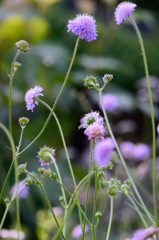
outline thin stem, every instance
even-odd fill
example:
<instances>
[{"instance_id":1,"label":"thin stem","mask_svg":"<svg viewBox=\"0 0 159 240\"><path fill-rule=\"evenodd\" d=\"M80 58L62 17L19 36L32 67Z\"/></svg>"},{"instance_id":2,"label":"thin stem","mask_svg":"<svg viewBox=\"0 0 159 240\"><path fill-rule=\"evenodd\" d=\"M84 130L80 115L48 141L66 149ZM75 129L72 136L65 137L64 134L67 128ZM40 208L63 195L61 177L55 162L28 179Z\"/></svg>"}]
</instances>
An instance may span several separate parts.
<instances>
[{"instance_id":1,"label":"thin stem","mask_svg":"<svg viewBox=\"0 0 159 240\"><path fill-rule=\"evenodd\" d=\"M153 194L154 212L154 216L157 223L158 218L157 213L156 193L156 158L156 139L155 122L153 106L153 102L152 97L150 84L149 73L148 67L146 54L142 37L139 29L136 23L132 17L130 15L129 17L130 19L136 32L137 36L139 40L140 45L143 57L144 67L145 67L145 71L147 82L148 91L149 95L150 108L151 112L152 132L153 144L153 177L152 181L153 189Z\"/></svg>"},{"instance_id":2,"label":"thin stem","mask_svg":"<svg viewBox=\"0 0 159 240\"><path fill-rule=\"evenodd\" d=\"M65 209L64 220L66 218L67 212L68 211L67 206L67 201L64 189L63 188L61 185L63 185L63 184L60 172L55 160L53 158L51 154L49 154L49 155L52 160L56 170L59 180L61 188L62 193L64 200L65 205ZM64 225L63 232L63 233L66 238L66 222Z\"/></svg>"},{"instance_id":3,"label":"thin stem","mask_svg":"<svg viewBox=\"0 0 159 240\"><path fill-rule=\"evenodd\" d=\"M0 124L0 128L4 131L10 142L11 148L12 148L13 160L15 168L15 180L16 186L19 186L18 185L19 179L17 169L18 166L17 159L15 146L12 136L6 127L1 123ZM18 239L19 239L20 223L20 218L19 203L19 197L17 193L16 198L16 209L17 223ZM17 191L18 191L18 187L17 187Z\"/></svg>"},{"instance_id":4,"label":"thin stem","mask_svg":"<svg viewBox=\"0 0 159 240\"><path fill-rule=\"evenodd\" d=\"M90 155L90 159L89 170L88 176L90 176L92 168L93 151L93 139L91 139ZM85 204L85 215L87 215L87 210L88 200L89 194L90 182L90 178L88 179L87 190ZM84 218L83 225L82 240L84 240L85 236L85 226L86 222Z\"/></svg>"},{"instance_id":5,"label":"thin stem","mask_svg":"<svg viewBox=\"0 0 159 240\"><path fill-rule=\"evenodd\" d=\"M74 62L76 55L80 39L81 35L82 34L80 34L77 39L74 50L72 58L67 72L65 78L61 89L54 103L53 108L54 110L60 97L65 87L69 76Z\"/></svg>"},{"instance_id":6,"label":"thin stem","mask_svg":"<svg viewBox=\"0 0 159 240\"><path fill-rule=\"evenodd\" d=\"M21 146L23 136L24 130L24 128L21 128L21 132L19 142L17 149L16 156L18 154Z\"/></svg>"},{"instance_id":7,"label":"thin stem","mask_svg":"<svg viewBox=\"0 0 159 240\"><path fill-rule=\"evenodd\" d=\"M52 113L53 117L54 117L56 122L58 126L61 137L61 138L64 148L67 160L71 174L75 190L76 191L77 191L77 187L75 177L71 163L68 152L67 148L66 143L62 129L62 128L58 119L55 113L56 112L52 112L51 108L48 104L43 101L44 100L39 99L40 104L41 103L49 109ZM82 218L79 210L79 216L81 227L82 229Z\"/></svg>"},{"instance_id":8,"label":"thin stem","mask_svg":"<svg viewBox=\"0 0 159 240\"><path fill-rule=\"evenodd\" d=\"M48 198L43 187L41 182L34 176L29 172L26 170L25 169L25 173L31 176L37 183L39 185L44 197L49 208L52 214L57 226L59 230L59 233L61 233L62 238L65 240L65 238L63 234L60 226L55 214Z\"/></svg>"},{"instance_id":9,"label":"thin stem","mask_svg":"<svg viewBox=\"0 0 159 240\"><path fill-rule=\"evenodd\" d=\"M153 225L154 223L154 221L145 204L142 199L140 195L133 179L128 169L124 159L121 153L115 138L111 129L111 127L105 110L103 102L102 93L103 92L99 91L100 100L102 107L103 112L106 123L109 133L113 140L117 151L120 158L122 164L125 170L128 177L129 178L133 188L142 206L148 218Z\"/></svg>"},{"instance_id":10,"label":"thin stem","mask_svg":"<svg viewBox=\"0 0 159 240\"><path fill-rule=\"evenodd\" d=\"M134 207L139 215L146 229L147 227L148 229L148 226L145 220L142 215L142 214L139 209L132 197L128 194L126 194L126 195L134 206Z\"/></svg>"},{"instance_id":11,"label":"thin stem","mask_svg":"<svg viewBox=\"0 0 159 240\"><path fill-rule=\"evenodd\" d=\"M113 216L113 197L111 197L110 200L110 214L108 228L106 236L106 240L110 240L109 239L111 228Z\"/></svg>"},{"instance_id":12,"label":"thin stem","mask_svg":"<svg viewBox=\"0 0 159 240\"><path fill-rule=\"evenodd\" d=\"M10 80L10 85L9 100L9 129L11 136L12 134L12 118L11 114L12 100L12 89L14 74L14 64L20 53L20 50L18 50L12 62L10 74L9 76Z\"/></svg>"},{"instance_id":13,"label":"thin stem","mask_svg":"<svg viewBox=\"0 0 159 240\"><path fill-rule=\"evenodd\" d=\"M97 239L96 238L95 233L95 220L96 208L97 198L97 194L98 180L98 172L96 167L95 174L95 185L94 200L93 215L93 232L92 230L93 236L93 240Z\"/></svg>"}]
</instances>

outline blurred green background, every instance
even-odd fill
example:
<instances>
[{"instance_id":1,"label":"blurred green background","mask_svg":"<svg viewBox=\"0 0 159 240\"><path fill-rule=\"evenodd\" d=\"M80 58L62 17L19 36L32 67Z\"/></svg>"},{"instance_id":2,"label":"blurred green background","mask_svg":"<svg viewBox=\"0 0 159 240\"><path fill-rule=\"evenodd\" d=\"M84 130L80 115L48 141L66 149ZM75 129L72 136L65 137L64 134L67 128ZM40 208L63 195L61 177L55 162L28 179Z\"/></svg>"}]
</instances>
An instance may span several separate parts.
<instances>
[{"instance_id":1,"label":"blurred green background","mask_svg":"<svg viewBox=\"0 0 159 240\"><path fill-rule=\"evenodd\" d=\"M30 121L24 133L22 148L31 142L41 129L49 113L44 107L40 105L34 109L33 113L26 110L24 99L25 92L30 88L39 85L44 89L44 98L51 106L56 97L64 79L73 51L76 39L75 35L67 32L67 26L68 20L74 18L77 13L88 13L94 16L96 20L98 36L97 40L89 43L81 39L74 66L71 72L68 83L57 106L56 111L63 129L77 180L78 181L87 173L89 154L89 142L82 131L78 129L80 119L83 115L91 110L99 110L98 101L98 96L94 90L87 90L83 85L83 79L88 75L93 74L102 82L102 78L105 73L110 73L114 75L114 79L103 92L112 93L118 97L120 105L119 110L116 114L109 115L116 136L119 142L126 140L151 144L151 123L144 74L143 60L137 38L129 20L117 27L114 18L114 10L119 2L115 0L16 0L0 0L0 121L8 125L8 106L9 80L8 76L13 58L16 52L15 42L22 39L28 41L30 45L30 52L22 53L18 59L22 64L15 77L13 85L13 100L12 117L14 126L13 134L16 144L18 144L20 130L18 119L23 116L28 117ZM152 92L154 101L156 124L159 119L158 107L159 103L159 69L158 65L159 59L159 4L158 0L150 1L133 1L139 5L133 15L137 22L143 36L148 59L149 69L152 81ZM29 197L21 202L21 216L23 229L26 234L26 239L51 239L54 229L52 225L48 228L48 221L49 217L44 202L36 186L31 186ZM52 118L44 133L29 150L20 156L19 163L26 162L29 170L37 172L40 165L37 158L38 149L45 145L56 148L56 158L63 178L70 191L74 190L60 136L55 122ZM122 239L129 234L136 228L141 226L136 215L125 203L123 207L123 197L116 197L114 223L115 227L112 231L112 239ZM4 134L0 132L0 188L1 188L11 161L11 154L6 147L9 143ZM105 192L99 189L98 208L104 213L97 231L100 235L100 239L104 239L107 227L109 214L109 199ZM46 180L45 188L53 206L60 206L59 198L60 190L58 186L52 182ZM140 184L144 185L145 179L150 182L145 186L151 193L151 161L144 163L150 167L148 173L141 178ZM123 179L127 178L119 162L112 172L107 174ZM14 218L15 210L13 206L4 225L5 229L14 227ZM78 221L76 210L70 219L69 229L70 233ZM138 180L140 164L129 163L135 176ZM12 175L4 197L9 196L11 187L14 182L14 173ZM147 203L152 207L151 195L144 195ZM0 217L2 217L5 208L3 203L0 207ZM125 126L127 123L127 130L122 129L118 126ZM90 197L90 213L91 217L92 202ZM86 239L91 239L89 232ZM84 204L84 196L80 199Z\"/></svg>"}]
</instances>

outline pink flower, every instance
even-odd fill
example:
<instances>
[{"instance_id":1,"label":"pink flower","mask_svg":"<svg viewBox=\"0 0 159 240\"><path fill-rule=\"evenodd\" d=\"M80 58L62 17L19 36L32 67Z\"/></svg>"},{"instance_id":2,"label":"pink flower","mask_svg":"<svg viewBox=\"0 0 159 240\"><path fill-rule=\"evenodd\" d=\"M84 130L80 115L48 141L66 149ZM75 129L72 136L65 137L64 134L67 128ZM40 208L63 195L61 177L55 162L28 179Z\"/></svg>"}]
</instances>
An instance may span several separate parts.
<instances>
[{"instance_id":1,"label":"pink flower","mask_svg":"<svg viewBox=\"0 0 159 240\"><path fill-rule=\"evenodd\" d=\"M128 16L132 14L132 13L135 9L138 6L134 3L133 3L125 1L126 2L121 2L117 7L115 11L115 18L117 25L121 24Z\"/></svg>"},{"instance_id":2,"label":"pink flower","mask_svg":"<svg viewBox=\"0 0 159 240\"><path fill-rule=\"evenodd\" d=\"M97 139L101 139L105 138L103 137L105 133L105 130L103 124L96 122L94 122L94 123L88 126L84 132L84 134L88 136L88 140L91 140L92 138Z\"/></svg>"}]
</instances>

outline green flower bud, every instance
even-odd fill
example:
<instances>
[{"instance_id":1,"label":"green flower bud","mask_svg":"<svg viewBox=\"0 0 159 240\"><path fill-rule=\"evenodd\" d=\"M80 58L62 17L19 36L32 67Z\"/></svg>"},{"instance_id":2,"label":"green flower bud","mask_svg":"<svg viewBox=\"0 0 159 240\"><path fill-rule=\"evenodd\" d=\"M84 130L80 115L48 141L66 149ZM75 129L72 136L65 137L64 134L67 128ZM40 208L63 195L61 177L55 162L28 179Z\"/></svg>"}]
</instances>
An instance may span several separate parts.
<instances>
[{"instance_id":1,"label":"green flower bud","mask_svg":"<svg viewBox=\"0 0 159 240\"><path fill-rule=\"evenodd\" d=\"M99 85L95 77L93 76L87 76L84 80L84 85L89 88L94 88L99 87Z\"/></svg>"},{"instance_id":2,"label":"green flower bud","mask_svg":"<svg viewBox=\"0 0 159 240\"><path fill-rule=\"evenodd\" d=\"M55 172L54 171L51 175L51 178L56 181L57 180L57 176Z\"/></svg>"},{"instance_id":3,"label":"green flower bud","mask_svg":"<svg viewBox=\"0 0 159 240\"><path fill-rule=\"evenodd\" d=\"M50 168L46 170L43 175L44 178L48 178L49 177L51 173L51 169Z\"/></svg>"},{"instance_id":4,"label":"green flower bud","mask_svg":"<svg viewBox=\"0 0 159 240\"><path fill-rule=\"evenodd\" d=\"M29 121L29 119L25 117L21 117L20 119L19 117L19 123L21 127L21 128L25 128Z\"/></svg>"},{"instance_id":5,"label":"green flower bud","mask_svg":"<svg viewBox=\"0 0 159 240\"><path fill-rule=\"evenodd\" d=\"M118 190L116 185L113 185L109 186L108 190L108 194L111 196L115 196Z\"/></svg>"},{"instance_id":6,"label":"green flower bud","mask_svg":"<svg viewBox=\"0 0 159 240\"><path fill-rule=\"evenodd\" d=\"M15 61L13 65L13 69L14 75L16 71L20 68L22 64L16 61Z\"/></svg>"},{"instance_id":7,"label":"green flower bud","mask_svg":"<svg viewBox=\"0 0 159 240\"><path fill-rule=\"evenodd\" d=\"M21 51L26 52L30 50L30 48L28 42L24 40L21 40L15 43L15 44L18 50L19 49Z\"/></svg>"},{"instance_id":8,"label":"green flower bud","mask_svg":"<svg viewBox=\"0 0 159 240\"><path fill-rule=\"evenodd\" d=\"M27 165L27 163L23 164L20 164L17 169L19 175L23 173L26 169Z\"/></svg>"},{"instance_id":9,"label":"green flower bud","mask_svg":"<svg viewBox=\"0 0 159 240\"><path fill-rule=\"evenodd\" d=\"M113 79L113 75L111 74L105 74L103 78L103 82L106 83L107 83Z\"/></svg>"},{"instance_id":10,"label":"green flower bud","mask_svg":"<svg viewBox=\"0 0 159 240\"><path fill-rule=\"evenodd\" d=\"M95 217L100 219L102 216L102 214L99 210L97 213L96 211Z\"/></svg>"},{"instance_id":11,"label":"green flower bud","mask_svg":"<svg viewBox=\"0 0 159 240\"><path fill-rule=\"evenodd\" d=\"M38 168L38 172L41 174L42 174L47 170L44 168Z\"/></svg>"}]
</instances>

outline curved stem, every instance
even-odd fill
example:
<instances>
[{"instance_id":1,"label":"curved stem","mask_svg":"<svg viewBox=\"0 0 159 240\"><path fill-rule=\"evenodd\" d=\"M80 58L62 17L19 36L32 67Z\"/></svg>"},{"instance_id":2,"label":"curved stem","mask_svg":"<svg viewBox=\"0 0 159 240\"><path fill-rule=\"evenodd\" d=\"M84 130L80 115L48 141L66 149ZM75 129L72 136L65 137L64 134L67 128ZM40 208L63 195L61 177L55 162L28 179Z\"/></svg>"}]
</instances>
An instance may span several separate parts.
<instances>
[{"instance_id":1,"label":"curved stem","mask_svg":"<svg viewBox=\"0 0 159 240\"><path fill-rule=\"evenodd\" d=\"M94 200L93 215L93 225L92 223L93 227L93 232L92 230L93 236L93 240L97 239L96 238L95 233L95 220L96 208L97 198L97 194L98 180L98 172L96 167L95 174L95 185Z\"/></svg>"},{"instance_id":2,"label":"curved stem","mask_svg":"<svg viewBox=\"0 0 159 240\"><path fill-rule=\"evenodd\" d=\"M103 92L99 91L100 100L104 116L106 123L109 133L113 140L118 154L120 158L122 164L125 170L128 177L129 178L133 188L142 206L149 220L153 225L154 223L154 221L145 204L142 199L140 195L133 179L128 169L124 159L121 153L115 138L111 129L111 127L105 110L103 102L102 93Z\"/></svg>"},{"instance_id":3,"label":"curved stem","mask_svg":"<svg viewBox=\"0 0 159 240\"><path fill-rule=\"evenodd\" d=\"M16 153L16 156L18 154L21 146L23 136L24 130L24 128L21 128L21 132L19 142Z\"/></svg>"},{"instance_id":4,"label":"curved stem","mask_svg":"<svg viewBox=\"0 0 159 240\"><path fill-rule=\"evenodd\" d=\"M12 148L13 160L15 168L15 181L17 187L18 185L19 179L17 169L18 165L17 161L16 150L14 142L12 136L6 127L1 123L0 124L0 128L4 131L10 142L11 148ZM20 218L19 203L19 197L17 193L16 198L16 207L17 223L18 239L19 239L20 223ZM16 191L17 192L18 190L18 186Z\"/></svg>"},{"instance_id":5,"label":"curved stem","mask_svg":"<svg viewBox=\"0 0 159 240\"><path fill-rule=\"evenodd\" d=\"M93 151L93 139L91 139L91 143L90 154L90 158L89 171L88 175L90 175L92 168ZM89 194L90 182L90 178L88 179L87 190L85 204L85 215L87 214L87 210L88 200ZM82 240L84 240L85 236L85 226L86 222L84 218L83 225Z\"/></svg>"},{"instance_id":6,"label":"curved stem","mask_svg":"<svg viewBox=\"0 0 159 240\"><path fill-rule=\"evenodd\" d=\"M50 106L42 100L40 98L39 101L40 102L50 110L53 116L54 117L59 129L61 137L65 152L67 160L71 174L75 190L77 193L77 187L75 177L71 163L68 152L64 136L60 123L55 113L53 112L52 111ZM82 229L82 219L80 211L79 212L79 216L81 227Z\"/></svg>"},{"instance_id":7,"label":"curved stem","mask_svg":"<svg viewBox=\"0 0 159 240\"><path fill-rule=\"evenodd\" d=\"M151 112L152 132L153 142L153 180L152 178L153 184L153 194L154 212L154 216L157 223L158 218L157 213L156 192L156 172L155 174L156 168L156 138L155 121L154 115L153 104L152 97L150 84L149 73L148 67L146 54L145 51L144 45L141 34L137 25L133 18L130 15L129 17L133 25L139 40L140 45L143 57L143 59L145 70L147 82L148 91L149 95L150 108Z\"/></svg>"},{"instance_id":8,"label":"curved stem","mask_svg":"<svg viewBox=\"0 0 159 240\"><path fill-rule=\"evenodd\" d=\"M10 74L9 76L10 80L10 85L9 100L9 129L11 136L12 134L12 118L11 114L12 98L12 87L14 75L14 64L20 53L20 50L18 50L12 62Z\"/></svg>"},{"instance_id":9,"label":"curved stem","mask_svg":"<svg viewBox=\"0 0 159 240\"><path fill-rule=\"evenodd\" d=\"M111 197L110 201L111 199L110 204L110 214L108 228L106 238L106 240L109 240L110 232L112 223L113 213L113 197Z\"/></svg>"},{"instance_id":10,"label":"curved stem","mask_svg":"<svg viewBox=\"0 0 159 240\"><path fill-rule=\"evenodd\" d=\"M39 185L44 197L51 212L58 228L59 232L60 233L61 233L62 238L65 240L65 238L63 234L60 226L55 214L48 198L42 185L42 184L36 177L26 170L25 169L25 173L32 177L38 184Z\"/></svg>"},{"instance_id":11,"label":"curved stem","mask_svg":"<svg viewBox=\"0 0 159 240\"><path fill-rule=\"evenodd\" d=\"M55 160L53 158L51 154L49 154L49 155L52 160L56 170L59 180L61 188L62 193L64 200L65 205L65 209L64 220L66 218L67 212L68 211L67 206L67 201L64 189L63 188L61 185L63 185L63 184L60 172ZM66 222L64 225L63 232L63 233L66 238Z\"/></svg>"},{"instance_id":12,"label":"curved stem","mask_svg":"<svg viewBox=\"0 0 159 240\"><path fill-rule=\"evenodd\" d=\"M148 229L148 226L145 220L142 215L142 214L139 209L134 200L132 199L134 198L130 198L132 197L128 194L126 194L126 195L134 206L134 207L139 215L146 229L147 227Z\"/></svg>"}]
</instances>

